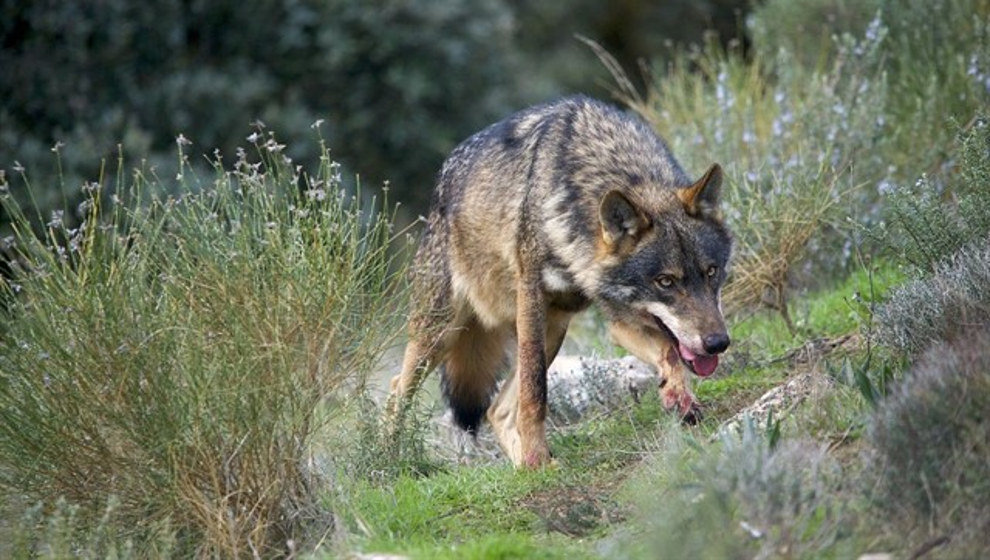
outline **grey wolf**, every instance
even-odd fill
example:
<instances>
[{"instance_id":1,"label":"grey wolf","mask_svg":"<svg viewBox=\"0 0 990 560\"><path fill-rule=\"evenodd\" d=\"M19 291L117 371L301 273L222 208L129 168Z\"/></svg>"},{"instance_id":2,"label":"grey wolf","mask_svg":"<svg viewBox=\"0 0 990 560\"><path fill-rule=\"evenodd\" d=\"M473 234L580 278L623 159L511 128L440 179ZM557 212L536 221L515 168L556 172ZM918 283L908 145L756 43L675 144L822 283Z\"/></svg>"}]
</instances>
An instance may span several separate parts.
<instances>
[{"instance_id":1,"label":"grey wolf","mask_svg":"<svg viewBox=\"0 0 990 560\"><path fill-rule=\"evenodd\" d=\"M551 460L544 427L547 410L547 368L557 354L573 315L595 304L602 310L614 341L658 370L663 403L690 420L698 419L699 405L689 387L687 371L710 376L730 342L719 304L731 247L731 235L719 216L718 199L723 173L715 163L697 181L691 181L664 143L644 122L604 103L578 95L526 109L473 135L454 149L442 166L412 271L413 302L402 370L392 381L389 409L394 414L409 400L427 373L440 366L442 389L460 426L474 433L485 415L505 452L515 465L540 466ZM507 368L514 344L515 368L496 396L499 374Z\"/></svg>"}]
</instances>

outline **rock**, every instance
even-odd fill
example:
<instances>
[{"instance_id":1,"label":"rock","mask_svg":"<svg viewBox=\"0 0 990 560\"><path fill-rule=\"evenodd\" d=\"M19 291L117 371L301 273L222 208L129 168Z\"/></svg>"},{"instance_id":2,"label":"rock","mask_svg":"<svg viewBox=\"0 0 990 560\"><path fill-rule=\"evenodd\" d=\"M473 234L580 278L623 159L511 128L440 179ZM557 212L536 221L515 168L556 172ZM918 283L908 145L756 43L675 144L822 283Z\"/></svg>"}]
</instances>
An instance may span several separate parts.
<instances>
[{"instance_id":1,"label":"rock","mask_svg":"<svg viewBox=\"0 0 990 560\"><path fill-rule=\"evenodd\" d=\"M711 439L715 439L728 432L738 430L742 422L747 418L754 422L757 428L765 429L772 413L774 419L780 419L806 399L810 395L834 383L830 378L812 370L795 376L785 383L774 388L764 394L756 401L739 412L722 424Z\"/></svg>"},{"instance_id":2,"label":"rock","mask_svg":"<svg viewBox=\"0 0 990 560\"><path fill-rule=\"evenodd\" d=\"M638 401L639 397L649 391L656 391L658 387L658 377L654 369L632 356L615 359L602 359L590 357L558 356L548 370L548 396L550 420L558 424L571 424L590 414L615 409L631 401Z\"/></svg>"}]
</instances>

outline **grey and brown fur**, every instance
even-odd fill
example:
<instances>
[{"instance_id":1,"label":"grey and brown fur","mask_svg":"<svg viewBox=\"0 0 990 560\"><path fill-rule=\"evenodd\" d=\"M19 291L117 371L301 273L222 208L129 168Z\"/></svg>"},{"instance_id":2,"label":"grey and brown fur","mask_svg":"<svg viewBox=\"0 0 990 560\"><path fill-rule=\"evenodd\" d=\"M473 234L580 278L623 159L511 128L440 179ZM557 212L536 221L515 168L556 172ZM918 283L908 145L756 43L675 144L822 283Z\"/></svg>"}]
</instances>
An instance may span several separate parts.
<instances>
[{"instance_id":1,"label":"grey and brown fur","mask_svg":"<svg viewBox=\"0 0 990 560\"><path fill-rule=\"evenodd\" d=\"M516 465L538 466L551 459L545 436L547 368L557 354L572 316L595 303L604 312L615 341L658 369L665 404L692 419L699 407L688 386L682 348L707 360L729 345L718 296L730 253L730 235L718 216L717 201L722 171L714 164L698 182L690 179L661 140L645 123L601 102L583 97L572 97L524 110L479 132L455 148L442 167L413 272L414 302L402 372L392 380L391 410L409 399L425 375L441 365L443 389L459 425L474 431L486 414L504 450ZM499 374L515 345L516 370L494 397Z\"/></svg>"}]
</instances>

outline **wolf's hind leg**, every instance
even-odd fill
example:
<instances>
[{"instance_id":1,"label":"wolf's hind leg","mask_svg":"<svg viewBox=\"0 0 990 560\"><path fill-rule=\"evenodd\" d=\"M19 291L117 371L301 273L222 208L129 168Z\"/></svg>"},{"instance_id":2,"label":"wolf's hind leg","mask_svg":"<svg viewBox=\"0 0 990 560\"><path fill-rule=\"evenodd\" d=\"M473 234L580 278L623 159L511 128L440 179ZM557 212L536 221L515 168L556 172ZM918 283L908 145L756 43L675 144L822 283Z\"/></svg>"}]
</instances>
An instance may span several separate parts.
<instances>
[{"instance_id":1,"label":"wolf's hind leg","mask_svg":"<svg viewBox=\"0 0 990 560\"><path fill-rule=\"evenodd\" d=\"M399 419L423 380L436 366L445 353L445 341L442 337L435 340L431 340L423 338L414 338L409 341L405 349L402 368L400 373L392 378L390 382L390 392L386 405L385 415L387 423L394 424Z\"/></svg>"},{"instance_id":2,"label":"wolf's hind leg","mask_svg":"<svg viewBox=\"0 0 990 560\"><path fill-rule=\"evenodd\" d=\"M414 310L409 323L409 340L405 348L401 372L390 380L390 392L386 406L386 419L393 423L412 399L424 378L446 358L457 330L457 314L450 304L447 290L441 290L442 297L436 298L428 309Z\"/></svg>"},{"instance_id":3,"label":"wolf's hind leg","mask_svg":"<svg viewBox=\"0 0 990 560\"><path fill-rule=\"evenodd\" d=\"M686 423L692 424L701 420L701 406L691 390L686 372L686 368L681 361L677 349L672 341L661 333L638 326L620 322L611 322L608 327L613 340L641 360L656 367L660 378L660 392L665 408L676 411Z\"/></svg>"}]
</instances>

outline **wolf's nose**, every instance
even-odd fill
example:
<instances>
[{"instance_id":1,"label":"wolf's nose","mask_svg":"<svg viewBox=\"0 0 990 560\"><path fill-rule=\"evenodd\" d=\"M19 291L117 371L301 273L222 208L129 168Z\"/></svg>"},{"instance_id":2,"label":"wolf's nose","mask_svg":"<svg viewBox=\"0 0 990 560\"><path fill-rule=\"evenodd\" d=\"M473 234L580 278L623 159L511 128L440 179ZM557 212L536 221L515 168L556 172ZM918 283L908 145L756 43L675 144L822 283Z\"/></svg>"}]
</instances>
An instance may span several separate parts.
<instances>
[{"instance_id":1,"label":"wolf's nose","mask_svg":"<svg viewBox=\"0 0 990 560\"><path fill-rule=\"evenodd\" d=\"M730 339L726 333L716 333L704 336L702 340L705 351L709 354L716 354L724 352L730 344Z\"/></svg>"}]
</instances>

